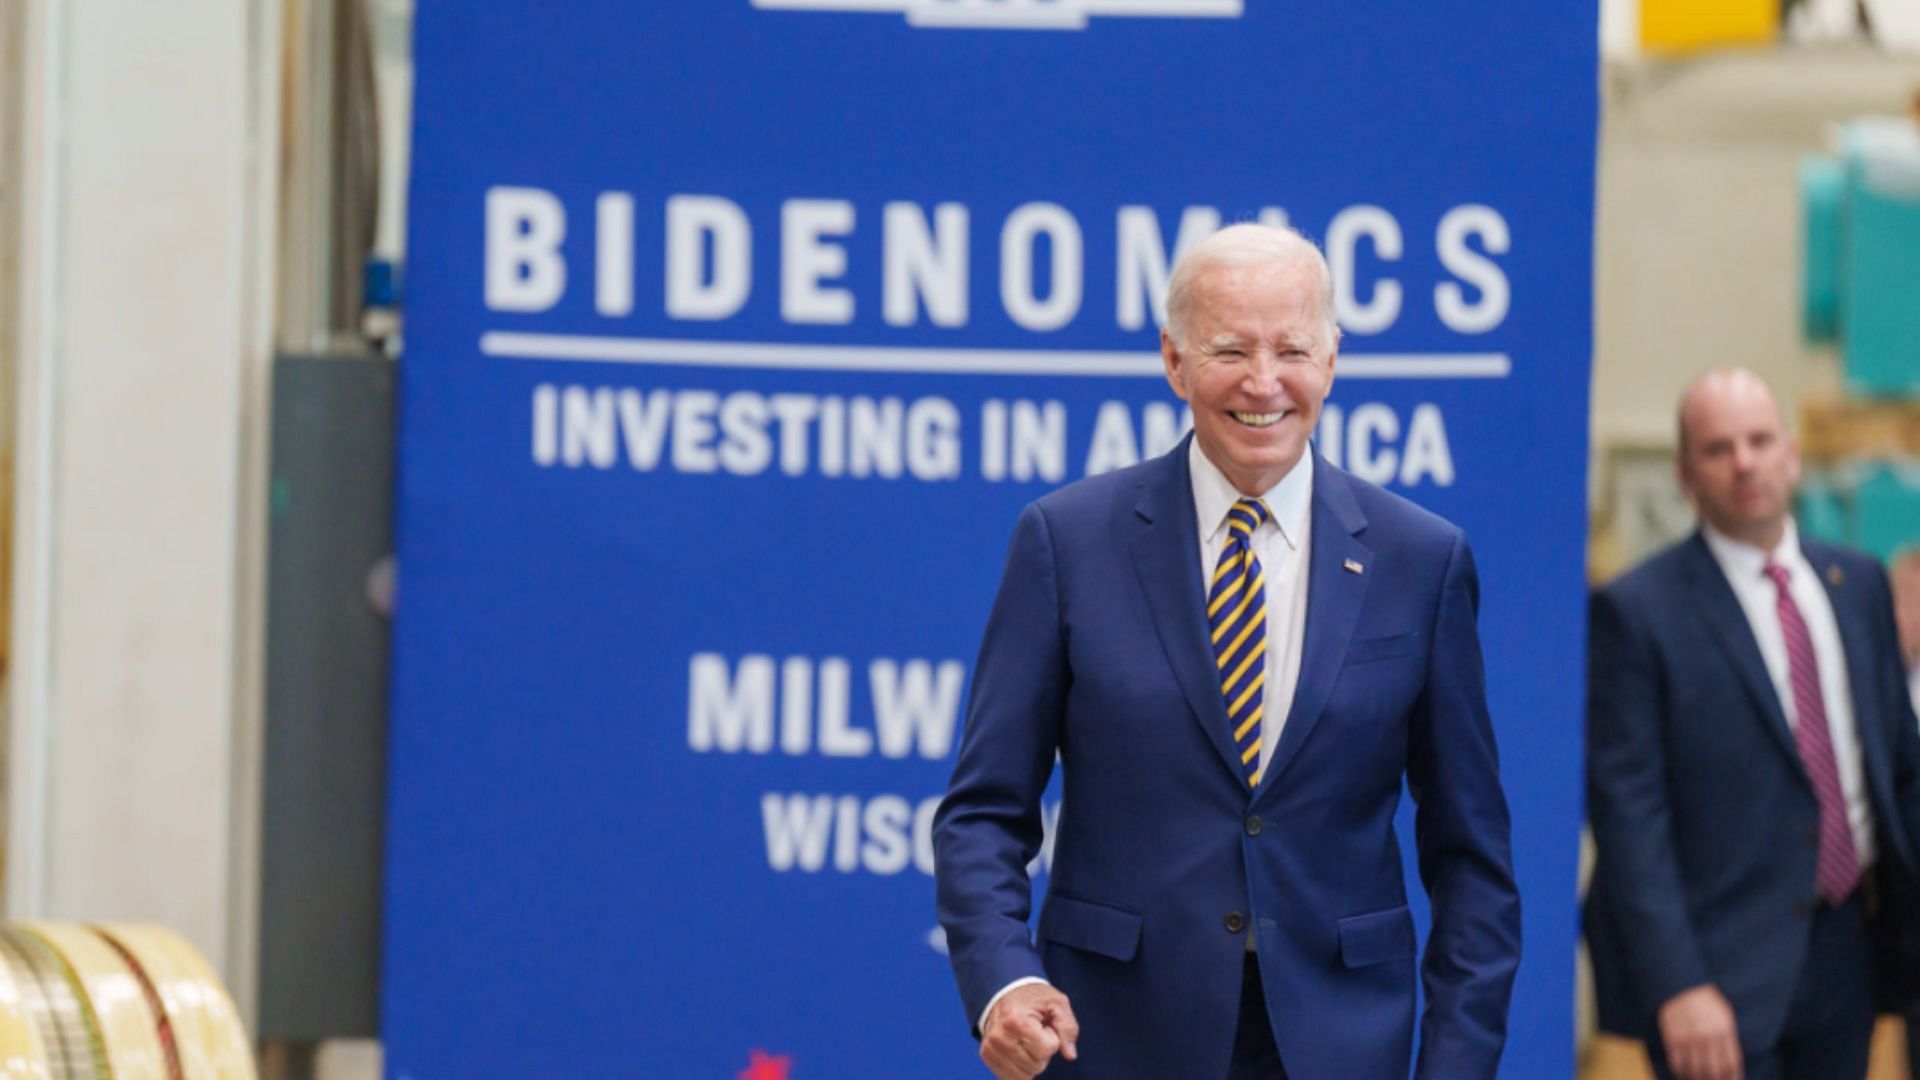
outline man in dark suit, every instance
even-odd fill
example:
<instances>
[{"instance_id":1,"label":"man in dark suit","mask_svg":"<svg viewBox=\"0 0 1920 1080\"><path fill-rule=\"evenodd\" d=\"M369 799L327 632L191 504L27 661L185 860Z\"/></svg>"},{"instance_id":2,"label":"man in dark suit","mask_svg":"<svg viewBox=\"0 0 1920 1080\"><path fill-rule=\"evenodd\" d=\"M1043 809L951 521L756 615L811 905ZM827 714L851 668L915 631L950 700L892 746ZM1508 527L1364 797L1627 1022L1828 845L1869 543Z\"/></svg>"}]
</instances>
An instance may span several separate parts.
<instances>
[{"instance_id":1,"label":"man in dark suit","mask_svg":"<svg viewBox=\"0 0 1920 1080\"><path fill-rule=\"evenodd\" d=\"M1920 835L1920 740L1902 669L1886 575L1872 558L1799 538L1789 508L1800 471L1798 451L1769 388L1749 371L1723 370L1703 375L1686 393L1680 411L1679 479L1700 514L1701 529L1598 592L1593 603L1589 719L1590 819L1598 855L1585 918L1603 1028L1644 1039L1661 1077L1844 1080L1864 1076L1877 995L1910 991L1915 965L1914 842Z\"/></svg>"},{"instance_id":2,"label":"man in dark suit","mask_svg":"<svg viewBox=\"0 0 1920 1080\"><path fill-rule=\"evenodd\" d=\"M1387 1080L1407 1076L1414 1022L1416 941L1392 822L1404 777L1416 798L1421 871L1433 902L1419 1076L1485 1078L1496 1071L1519 948L1519 909L1476 628L1477 580L1459 529L1326 463L1307 442L1332 379L1338 340L1325 259L1292 230L1237 224L1194 246L1172 272L1161 348L1171 387L1193 407L1195 433L1164 458L1071 485L1030 505L1019 519L980 655L956 770L934 826L938 907L967 1015L982 1037L981 1056L997 1076ZM1048 895L1032 940L1027 866L1042 842L1040 798L1058 758L1064 781Z\"/></svg>"}]
</instances>

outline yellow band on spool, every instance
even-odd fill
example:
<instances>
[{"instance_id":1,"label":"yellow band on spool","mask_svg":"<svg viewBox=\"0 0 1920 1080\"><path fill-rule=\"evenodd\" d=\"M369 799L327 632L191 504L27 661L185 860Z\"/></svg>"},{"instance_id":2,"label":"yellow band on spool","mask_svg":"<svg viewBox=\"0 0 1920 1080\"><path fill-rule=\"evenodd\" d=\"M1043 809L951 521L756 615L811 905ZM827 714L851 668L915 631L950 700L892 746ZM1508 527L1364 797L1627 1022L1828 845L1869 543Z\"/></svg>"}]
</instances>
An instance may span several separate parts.
<instances>
[{"instance_id":1,"label":"yellow band on spool","mask_svg":"<svg viewBox=\"0 0 1920 1080\"><path fill-rule=\"evenodd\" d=\"M36 1019L51 1070L63 1080L109 1080L103 1047L99 1045L97 1027L90 1031L80 998L56 954L39 936L12 926L0 927L0 949L13 964Z\"/></svg>"},{"instance_id":2,"label":"yellow band on spool","mask_svg":"<svg viewBox=\"0 0 1920 1080\"><path fill-rule=\"evenodd\" d=\"M44 953L50 970L55 971L64 980L83 1033L90 1066L90 1075L101 1080L112 1080L114 1075L113 1064L108 1057L105 1034L86 983L78 969L54 944L41 928L24 924L15 924L17 932L23 937L37 942Z\"/></svg>"},{"instance_id":3,"label":"yellow band on spool","mask_svg":"<svg viewBox=\"0 0 1920 1080\"><path fill-rule=\"evenodd\" d=\"M122 943L105 930L97 926L88 928L124 962L138 984L164 1060L165 1080L185 1080L177 1039L169 1016L150 975L132 952Z\"/></svg>"},{"instance_id":4,"label":"yellow band on spool","mask_svg":"<svg viewBox=\"0 0 1920 1080\"><path fill-rule=\"evenodd\" d=\"M50 1071L56 1070L64 1077L64 1059L56 1023L36 965L4 928L0 926L0 960L14 977L27 1020L48 1061Z\"/></svg>"},{"instance_id":5,"label":"yellow band on spool","mask_svg":"<svg viewBox=\"0 0 1920 1080\"><path fill-rule=\"evenodd\" d=\"M183 1072L191 1080L257 1080L251 1046L234 1006L214 972L191 946L172 932L152 925L103 924L96 928L122 945L145 971L167 1014L175 1036Z\"/></svg>"},{"instance_id":6,"label":"yellow band on spool","mask_svg":"<svg viewBox=\"0 0 1920 1080\"><path fill-rule=\"evenodd\" d=\"M0 952L0 1080L52 1080L44 1045L37 1030L24 993L18 983L10 959Z\"/></svg>"},{"instance_id":7,"label":"yellow band on spool","mask_svg":"<svg viewBox=\"0 0 1920 1080\"><path fill-rule=\"evenodd\" d=\"M131 1080L160 1080L167 1075L158 1028L141 986L128 964L99 937L83 927L67 924L33 922L22 924L22 928L41 937L65 961L65 967L79 985L96 1020L111 1075Z\"/></svg>"}]
</instances>

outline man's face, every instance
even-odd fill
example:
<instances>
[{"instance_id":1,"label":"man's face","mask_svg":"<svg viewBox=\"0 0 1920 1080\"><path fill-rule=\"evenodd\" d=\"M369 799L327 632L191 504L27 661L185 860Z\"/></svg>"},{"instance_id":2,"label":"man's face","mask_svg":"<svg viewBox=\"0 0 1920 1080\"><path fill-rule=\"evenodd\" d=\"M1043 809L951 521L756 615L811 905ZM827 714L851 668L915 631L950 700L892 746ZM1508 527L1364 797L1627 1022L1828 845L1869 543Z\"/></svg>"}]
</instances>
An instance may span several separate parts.
<instances>
[{"instance_id":1,"label":"man's face","mask_svg":"<svg viewBox=\"0 0 1920 1080\"><path fill-rule=\"evenodd\" d=\"M1298 263L1214 267L1203 272L1192 285L1184 346L1162 332L1162 350L1168 378L1175 393L1192 406L1196 439L1202 451L1243 494L1259 495L1273 487L1300 459L1332 383L1336 349L1331 328L1325 325L1319 279L1309 264Z\"/></svg>"},{"instance_id":2,"label":"man's face","mask_svg":"<svg viewBox=\"0 0 1920 1080\"><path fill-rule=\"evenodd\" d=\"M1752 376L1737 372L1710 378L1696 387L1683 410L1687 446L1679 462L1680 481L1704 520L1729 537L1764 545L1775 543L1785 520L1802 470L1796 441L1784 430L1778 406L1767 386Z\"/></svg>"}]
</instances>

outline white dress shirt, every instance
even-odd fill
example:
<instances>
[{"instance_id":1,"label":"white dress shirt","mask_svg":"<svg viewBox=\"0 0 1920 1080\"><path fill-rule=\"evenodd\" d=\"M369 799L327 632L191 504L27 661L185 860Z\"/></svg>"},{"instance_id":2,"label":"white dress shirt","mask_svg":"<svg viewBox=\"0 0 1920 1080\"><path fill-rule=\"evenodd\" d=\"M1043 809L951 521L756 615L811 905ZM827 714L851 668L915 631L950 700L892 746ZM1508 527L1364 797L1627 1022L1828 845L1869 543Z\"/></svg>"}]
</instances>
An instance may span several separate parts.
<instances>
[{"instance_id":1,"label":"white dress shirt","mask_svg":"<svg viewBox=\"0 0 1920 1080\"><path fill-rule=\"evenodd\" d=\"M1305 453L1281 481L1259 495L1273 517L1256 530L1250 543L1263 571L1267 614L1265 668L1260 745L1260 775L1264 778L1293 700L1300 670L1306 609L1313 465L1310 453ZM1201 557L1198 569L1203 595L1230 540L1226 514L1243 495L1201 451L1197 438L1189 444L1189 466Z\"/></svg>"},{"instance_id":2,"label":"white dress shirt","mask_svg":"<svg viewBox=\"0 0 1920 1080\"><path fill-rule=\"evenodd\" d=\"M1811 637L1830 734L1849 822L1863 870L1872 864L1875 854L1871 807L1868 802L1848 669L1835 613L1824 584L1801 550L1794 521L1789 518L1778 546L1771 553L1728 537L1703 523L1702 529L1706 542L1741 604L1790 728L1797 728L1798 722L1785 641L1778 614L1778 589L1763 570L1770 561L1788 569L1790 592Z\"/></svg>"}]
</instances>

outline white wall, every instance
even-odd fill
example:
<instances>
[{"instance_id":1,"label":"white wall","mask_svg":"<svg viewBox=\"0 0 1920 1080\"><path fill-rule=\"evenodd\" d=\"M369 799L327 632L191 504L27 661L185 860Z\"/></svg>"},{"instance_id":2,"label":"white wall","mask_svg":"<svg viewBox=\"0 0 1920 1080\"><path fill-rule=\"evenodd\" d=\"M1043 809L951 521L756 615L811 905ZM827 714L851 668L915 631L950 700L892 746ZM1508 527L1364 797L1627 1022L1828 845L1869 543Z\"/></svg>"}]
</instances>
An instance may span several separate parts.
<instances>
[{"instance_id":1,"label":"white wall","mask_svg":"<svg viewBox=\"0 0 1920 1080\"><path fill-rule=\"evenodd\" d=\"M8 915L152 920L178 929L219 967L245 1003L250 997L251 892L258 719L258 639L270 281L278 5L267 0L199 0L185 5L136 0L26 0L19 175L23 211L15 337L19 377L19 511L16 529L15 659L10 681L12 781L8 795Z\"/></svg>"},{"instance_id":2,"label":"white wall","mask_svg":"<svg viewBox=\"0 0 1920 1080\"><path fill-rule=\"evenodd\" d=\"M1901 112L1920 83L1920 56L1890 56L1874 49L1845 47L1723 51L1678 61L1613 64L1606 70L1597 211L1594 415L1596 450L1614 441L1670 443L1676 397L1692 374L1712 365L1745 364L1775 382L1790 412L1808 397L1839 394L1839 379L1831 358L1804 347L1800 334L1801 217L1795 167L1804 154L1825 151L1831 124L1857 114Z\"/></svg>"}]
</instances>

